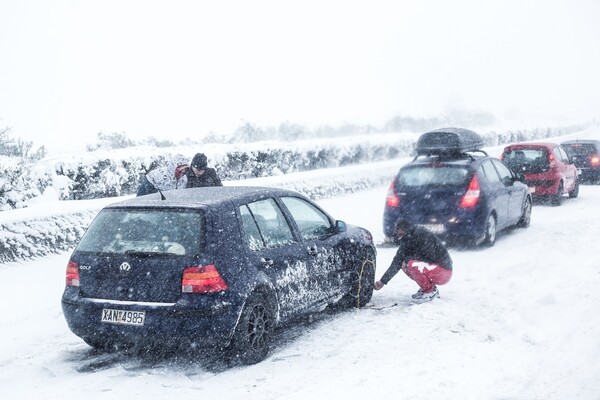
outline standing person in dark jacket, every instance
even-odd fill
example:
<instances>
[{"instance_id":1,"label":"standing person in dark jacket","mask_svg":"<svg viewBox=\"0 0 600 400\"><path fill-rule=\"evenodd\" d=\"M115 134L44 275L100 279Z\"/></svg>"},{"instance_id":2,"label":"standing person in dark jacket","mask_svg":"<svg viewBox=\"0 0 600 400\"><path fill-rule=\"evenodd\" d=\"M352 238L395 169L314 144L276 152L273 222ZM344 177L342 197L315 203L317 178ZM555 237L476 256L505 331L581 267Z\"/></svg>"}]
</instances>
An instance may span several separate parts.
<instances>
[{"instance_id":1,"label":"standing person in dark jacket","mask_svg":"<svg viewBox=\"0 0 600 400\"><path fill-rule=\"evenodd\" d=\"M400 219L396 225L396 233L395 242L400 245L390 266L379 281L375 282L374 287L378 291L385 285L402 269L408 277L414 280L421 289L411 297L417 302L426 302L440 296L436 285L446 284L452 276L452 261L448 252L442 242L432 233L422 228L415 227L407 219Z\"/></svg>"},{"instance_id":2,"label":"standing person in dark jacket","mask_svg":"<svg viewBox=\"0 0 600 400\"><path fill-rule=\"evenodd\" d=\"M187 181L186 188L190 188L214 186L223 186L221 181L213 168L207 168L207 158L205 154L201 153L197 153L193 158L190 164L190 168L187 174Z\"/></svg>"}]
</instances>

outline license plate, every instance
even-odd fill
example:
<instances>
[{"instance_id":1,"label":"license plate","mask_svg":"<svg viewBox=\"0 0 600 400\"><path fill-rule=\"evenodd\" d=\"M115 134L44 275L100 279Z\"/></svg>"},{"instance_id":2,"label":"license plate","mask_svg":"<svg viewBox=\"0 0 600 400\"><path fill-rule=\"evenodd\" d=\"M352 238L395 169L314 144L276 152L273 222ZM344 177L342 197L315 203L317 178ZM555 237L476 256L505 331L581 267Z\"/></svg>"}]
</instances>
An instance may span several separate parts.
<instances>
[{"instance_id":1,"label":"license plate","mask_svg":"<svg viewBox=\"0 0 600 400\"><path fill-rule=\"evenodd\" d=\"M119 324L139 326L143 326L145 318L145 311L130 311L111 309L103 309L102 314L101 321L107 323Z\"/></svg>"},{"instance_id":2,"label":"license plate","mask_svg":"<svg viewBox=\"0 0 600 400\"><path fill-rule=\"evenodd\" d=\"M433 233L438 234L445 233L446 230L444 225L442 224L420 224L419 226L428 230Z\"/></svg>"}]
</instances>

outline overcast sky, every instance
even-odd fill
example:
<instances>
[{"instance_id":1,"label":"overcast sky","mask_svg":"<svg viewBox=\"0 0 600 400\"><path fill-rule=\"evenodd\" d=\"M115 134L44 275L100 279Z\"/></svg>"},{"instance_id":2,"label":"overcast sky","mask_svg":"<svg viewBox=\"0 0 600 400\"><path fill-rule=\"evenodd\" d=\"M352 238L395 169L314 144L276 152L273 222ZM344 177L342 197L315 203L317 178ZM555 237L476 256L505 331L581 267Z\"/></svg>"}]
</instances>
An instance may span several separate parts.
<instances>
[{"instance_id":1,"label":"overcast sky","mask_svg":"<svg viewBox=\"0 0 600 400\"><path fill-rule=\"evenodd\" d=\"M395 115L433 116L454 108L493 112L498 118L589 119L600 115L600 0L524 0L492 1L474 0L308 1L241 1L0 0L0 128L11 127L13 135L50 148L93 140L98 133L124 132L135 139L150 136L175 139L205 136L208 132L229 133L244 121L271 126L287 121L313 126L321 124L368 123L379 126Z\"/></svg>"}]
</instances>

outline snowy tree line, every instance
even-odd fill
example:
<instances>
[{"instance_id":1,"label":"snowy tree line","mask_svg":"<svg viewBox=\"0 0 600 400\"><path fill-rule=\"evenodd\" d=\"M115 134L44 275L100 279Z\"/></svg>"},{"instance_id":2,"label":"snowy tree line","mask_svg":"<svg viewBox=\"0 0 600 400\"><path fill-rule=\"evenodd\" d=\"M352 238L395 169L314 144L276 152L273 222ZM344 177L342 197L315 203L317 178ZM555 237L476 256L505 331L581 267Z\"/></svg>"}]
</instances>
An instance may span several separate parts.
<instances>
[{"instance_id":1,"label":"snowy tree line","mask_svg":"<svg viewBox=\"0 0 600 400\"><path fill-rule=\"evenodd\" d=\"M99 135L98 146L88 146L89 151L83 155L60 161L45 159L40 160L19 156L0 156L0 211L26 207L29 200L42 195L51 195L62 200L73 199L77 200L121 196L135 193L145 169L152 164L163 165L176 154L181 154L190 159L198 151L204 152L209 157L209 165L215 168L222 180L227 181L288 174L294 172L306 171L387 160L411 155L416 136L408 133L372 134L346 136L329 139L317 139L289 141L269 141L223 144L207 143L195 146L179 146L157 147L157 143L147 142L143 146L137 145L123 134ZM536 139L567 134L581 128L576 126L555 128L540 128L482 133L487 146Z\"/></svg>"}]
</instances>

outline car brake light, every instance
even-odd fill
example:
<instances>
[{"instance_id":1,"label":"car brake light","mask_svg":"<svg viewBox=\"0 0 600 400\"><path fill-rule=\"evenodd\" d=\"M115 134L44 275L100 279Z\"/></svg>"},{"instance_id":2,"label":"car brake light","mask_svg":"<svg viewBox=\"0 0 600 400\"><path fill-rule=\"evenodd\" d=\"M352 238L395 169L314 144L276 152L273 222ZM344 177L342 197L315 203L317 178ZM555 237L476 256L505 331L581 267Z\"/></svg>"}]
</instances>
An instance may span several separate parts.
<instances>
[{"instance_id":1,"label":"car brake light","mask_svg":"<svg viewBox=\"0 0 600 400\"><path fill-rule=\"evenodd\" d=\"M393 181L389 188L386 198L386 205L389 207L393 207L395 208L399 206L400 200L398 196L396 195L394 182Z\"/></svg>"},{"instance_id":2,"label":"car brake light","mask_svg":"<svg viewBox=\"0 0 600 400\"><path fill-rule=\"evenodd\" d=\"M472 207L477 204L480 196L480 189L478 180L477 175L474 175L466 192L463 196L461 200L460 207L463 208L468 208Z\"/></svg>"},{"instance_id":3,"label":"car brake light","mask_svg":"<svg viewBox=\"0 0 600 400\"><path fill-rule=\"evenodd\" d=\"M78 264L72 261L69 261L66 270L66 286L72 286L79 287L80 285L80 280L79 269Z\"/></svg>"},{"instance_id":4,"label":"car brake light","mask_svg":"<svg viewBox=\"0 0 600 400\"><path fill-rule=\"evenodd\" d=\"M592 156L590 160L590 162L592 166L596 166L600 165L600 157L598 156Z\"/></svg>"},{"instance_id":5,"label":"car brake light","mask_svg":"<svg viewBox=\"0 0 600 400\"><path fill-rule=\"evenodd\" d=\"M214 265L208 265L204 266L186 267L183 272L182 283L182 287L181 289L182 293L208 293L226 290L228 287L223 279Z\"/></svg>"},{"instance_id":6,"label":"car brake light","mask_svg":"<svg viewBox=\"0 0 600 400\"><path fill-rule=\"evenodd\" d=\"M553 154L549 154L549 161L550 167L556 166L555 165L555 158Z\"/></svg>"}]
</instances>

